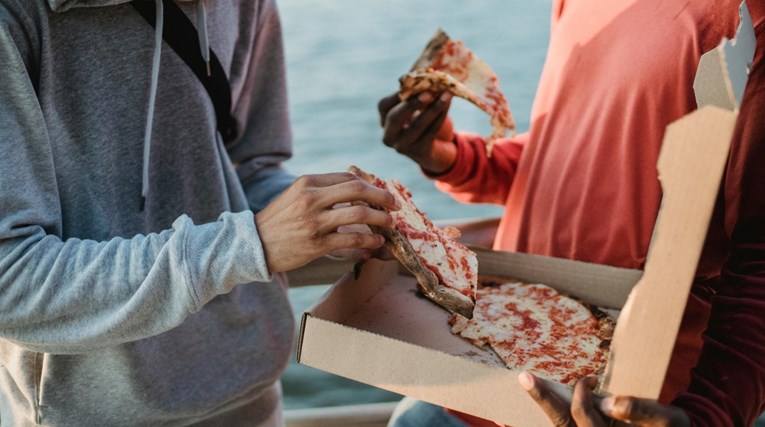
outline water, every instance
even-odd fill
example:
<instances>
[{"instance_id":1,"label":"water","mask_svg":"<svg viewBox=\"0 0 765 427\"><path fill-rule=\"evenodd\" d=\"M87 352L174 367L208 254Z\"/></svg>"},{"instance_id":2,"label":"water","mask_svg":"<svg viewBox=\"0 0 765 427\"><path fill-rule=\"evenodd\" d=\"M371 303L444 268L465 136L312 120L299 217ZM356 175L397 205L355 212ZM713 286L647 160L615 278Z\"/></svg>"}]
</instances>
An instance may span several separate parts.
<instances>
[{"instance_id":1,"label":"water","mask_svg":"<svg viewBox=\"0 0 765 427\"><path fill-rule=\"evenodd\" d=\"M497 216L501 211L500 207L485 205L463 205L436 190L432 183L424 178L414 163L382 144L377 104L380 98L396 91L400 75L406 72L437 28L443 28L451 37L460 39L497 72L501 87L508 99L519 129L528 128L529 114L548 40L551 0L365 0L361 1L341 0L280 0L279 4L284 30L288 69L288 86L295 142L294 157L287 165L291 171L301 174L341 171L353 164L385 178L396 178L411 189L415 203L432 219L449 219ZM286 409L398 400L400 396L292 363L283 377ZM456 128L489 134L488 116L467 102L458 99L453 102L451 113ZM325 291L327 285L290 290L297 317Z\"/></svg>"}]
</instances>

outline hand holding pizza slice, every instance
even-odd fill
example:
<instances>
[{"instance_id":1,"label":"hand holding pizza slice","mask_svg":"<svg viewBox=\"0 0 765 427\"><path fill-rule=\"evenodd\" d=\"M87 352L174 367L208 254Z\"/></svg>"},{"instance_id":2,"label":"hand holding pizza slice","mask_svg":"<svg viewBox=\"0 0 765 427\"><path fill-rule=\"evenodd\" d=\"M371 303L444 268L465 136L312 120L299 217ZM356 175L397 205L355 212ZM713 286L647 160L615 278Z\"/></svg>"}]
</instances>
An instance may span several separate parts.
<instances>
[{"instance_id":1,"label":"hand holding pizza slice","mask_svg":"<svg viewBox=\"0 0 765 427\"><path fill-rule=\"evenodd\" d=\"M476 105L491 116L492 133L487 139L487 152L490 156L493 142L498 138L504 137L507 130L514 132L515 124L507 101L499 88L498 78L492 69L475 55L461 41L450 39L446 33L439 29L413 66L410 72L400 78L400 87L399 96L403 101L415 94L425 91L438 92L447 91Z\"/></svg>"}]
</instances>

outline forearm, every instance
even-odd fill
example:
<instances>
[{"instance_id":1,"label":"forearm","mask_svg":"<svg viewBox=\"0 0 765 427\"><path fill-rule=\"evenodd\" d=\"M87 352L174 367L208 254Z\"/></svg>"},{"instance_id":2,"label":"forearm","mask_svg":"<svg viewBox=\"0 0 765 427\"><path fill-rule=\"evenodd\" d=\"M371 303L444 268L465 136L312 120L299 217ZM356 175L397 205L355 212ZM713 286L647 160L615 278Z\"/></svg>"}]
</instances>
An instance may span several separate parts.
<instances>
[{"instance_id":1,"label":"forearm","mask_svg":"<svg viewBox=\"0 0 765 427\"><path fill-rule=\"evenodd\" d=\"M527 134L523 134L511 139L501 140L494 145L491 157L486 154L484 139L476 134L458 133L456 137L458 151L457 160L450 170L443 174L431 177L437 180L436 184L439 189L450 194L459 201L473 203L492 203L500 205L504 205L517 171L518 162L526 140Z\"/></svg>"},{"instance_id":2,"label":"forearm","mask_svg":"<svg viewBox=\"0 0 765 427\"><path fill-rule=\"evenodd\" d=\"M74 353L114 345L160 334L178 325L190 314L198 310L216 295L229 292L236 284L270 280L251 213L223 214L218 222L197 226L188 217L182 217L173 224L173 228L160 233L126 239L116 238L103 242L74 239L63 241L55 236L45 234L41 227L31 226L16 230L17 237L0 239L0 294L0 336L31 350L55 353Z\"/></svg>"},{"instance_id":3,"label":"forearm","mask_svg":"<svg viewBox=\"0 0 765 427\"><path fill-rule=\"evenodd\" d=\"M692 381L688 391L680 395L674 403L687 410L696 425L752 425L757 416L765 409L765 367L761 362L765 351L765 319L762 315L765 311L765 240L755 236L765 236L763 226L746 229L738 228L732 253L725 265L717 295L712 298L712 310L709 327L704 335L704 347L698 364L692 373Z\"/></svg>"}]
</instances>

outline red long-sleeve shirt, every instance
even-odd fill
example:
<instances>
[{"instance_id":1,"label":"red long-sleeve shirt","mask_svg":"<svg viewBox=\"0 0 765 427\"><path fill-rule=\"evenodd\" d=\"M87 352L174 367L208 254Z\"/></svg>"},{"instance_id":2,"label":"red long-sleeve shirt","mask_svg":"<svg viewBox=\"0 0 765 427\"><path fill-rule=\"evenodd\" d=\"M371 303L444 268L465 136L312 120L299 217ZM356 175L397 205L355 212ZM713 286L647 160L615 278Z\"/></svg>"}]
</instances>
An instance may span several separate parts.
<instances>
[{"instance_id":1,"label":"red long-sleeve shirt","mask_svg":"<svg viewBox=\"0 0 765 427\"><path fill-rule=\"evenodd\" d=\"M643 268L662 194L655 165L666 126L696 108L692 86L700 55L718 45L723 37L732 37L738 23L738 1L724 0L662 1L554 0L550 44L532 113L529 133L496 144L491 158L486 158L480 136L458 134L458 161L448 173L438 177L438 186L463 201L500 203L506 206L495 243L496 249L535 253L631 268ZM700 270L699 284L718 286L694 286L661 400L668 402L689 384L689 368L696 363L709 310L707 289L717 290L703 354L689 391L682 393L674 403L688 410L697 425L750 425L765 398L765 378L760 361L765 355L765 294L765 232L762 201L758 208L754 172L740 172L752 162L736 161L736 155L756 150L742 140L734 150L724 188L724 200L714 221L725 218L726 224L713 223ZM754 138L754 110L742 113L737 139ZM764 14L761 2L752 2L751 12L760 30ZM749 98L758 84L755 80L749 86Z\"/></svg>"}]
</instances>

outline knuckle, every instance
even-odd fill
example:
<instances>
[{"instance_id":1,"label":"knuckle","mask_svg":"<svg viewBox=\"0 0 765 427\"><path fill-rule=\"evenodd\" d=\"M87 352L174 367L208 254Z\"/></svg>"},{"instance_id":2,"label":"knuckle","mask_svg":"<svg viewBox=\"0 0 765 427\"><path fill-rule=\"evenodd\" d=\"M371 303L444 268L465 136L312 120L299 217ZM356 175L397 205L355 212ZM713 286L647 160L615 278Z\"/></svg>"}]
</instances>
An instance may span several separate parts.
<instances>
[{"instance_id":1,"label":"knuckle","mask_svg":"<svg viewBox=\"0 0 765 427\"><path fill-rule=\"evenodd\" d=\"M386 212L386 222L385 224L390 227L394 227L396 224L396 220L393 215L390 214Z\"/></svg>"},{"instance_id":2,"label":"knuckle","mask_svg":"<svg viewBox=\"0 0 765 427\"><path fill-rule=\"evenodd\" d=\"M304 231L308 239L312 242L316 242L320 241L323 236L320 230L318 220L316 217L311 216L304 219L300 226Z\"/></svg>"},{"instance_id":3,"label":"knuckle","mask_svg":"<svg viewBox=\"0 0 765 427\"><path fill-rule=\"evenodd\" d=\"M353 193L358 194L364 193L368 187L368 184L360 180L357 179L350 182L350 188Z\"/></svg>"},{"instance_id":4,"label":"knuckle","mask_svg":"<svg viewBox=\"0 0 765 427\"><path fill-rule=\"evenodd\" d=\"M365 223L368 217L369 217L369 213L367 209L363 207L359 206L355 207L349 211L349 220L353 223Z\"/></svg>"},{"instance_id":5,"label":"knuckle","mask_svg":"<svg viewBox=\"0 0 765 427\"><path fill-rule=\"evenodd\" d=\"M349 233L349 234L346 238L348 239L347 242L348 247L357 248L363 247L365 244L365 240L364 236L358 233Z\"/></svg>"},{"instance_id":6,"label":"knuckle","mask_svg":"<svg viewBox=\"0 0 765 427\"><path fill-rule=\"evenodd\" d=\"M350 172L346 171L344 172L338 172L337 175L342 179L346 181L357 181L361 179L356 175Z\"/></svg>"},{"instance_id":7,"label":"knuckle","mask_svg":"<svg viewBox=\"0 0 765 427\"><path fill-rule=\"evenodd\" d=\"M295 179L294 185L298 187L299 188L306 188L312 186L313 182L315 181L315 177L311 175L302 175Z\"/></svg>"},{"instance_id":8,"label":"knuckle","mask_svg":"<svg viewBox=\"0 0 765 427\"><path fill-rule=\"evenodd\" d=\"M318 196L318 191L313 189L303 189L298 196L298 202L304 207L308 207L312 205L317 200Z\"/></svg>"}]
</instances>

